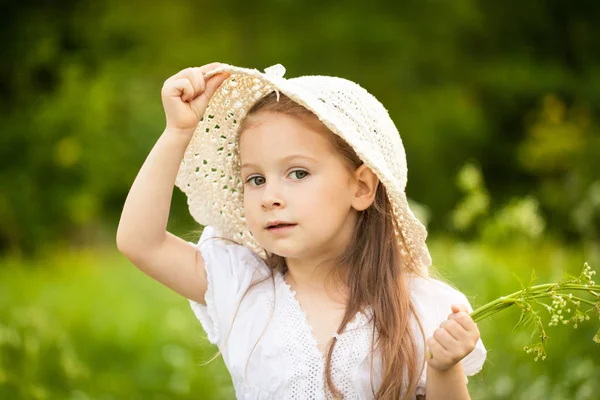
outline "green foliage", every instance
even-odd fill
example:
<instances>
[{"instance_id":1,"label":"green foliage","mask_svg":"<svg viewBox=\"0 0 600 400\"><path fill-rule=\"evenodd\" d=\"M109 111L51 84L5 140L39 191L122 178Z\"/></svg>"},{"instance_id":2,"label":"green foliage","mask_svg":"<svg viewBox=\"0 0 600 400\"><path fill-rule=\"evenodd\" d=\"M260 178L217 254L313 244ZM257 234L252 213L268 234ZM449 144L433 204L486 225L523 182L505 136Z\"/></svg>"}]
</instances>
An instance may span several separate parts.
<instances>
[{"instance_id":1,"label":"green foliage","mask_svg":"<svg viewBox=\"0 0 600 400\"><path fill-rule=\"evenodd\" d=\"M233 396L230 379L220 358L206 366L199 366L217 351L208 342L186 301L139 272L123 258L111 252L102 254L94 252L87 254L59 254L34 263L13 259L0 261L0 398L15 399L197 399L225 399ZM518 310L506 310L478 323L489 356L482 372L471 378L469 385L473 399L543 399L547 398L576 399L593 399L600 388L597 377L600 373L597 347L591 340L598 327L592 323L582 324L577 330L560 327L547 327L546 361L534 363L522 348L531 343L530 330L514 327L519 318ZM564 270L576 275L583 258L597 265L600 256L580 248L569 248L550 240L543 240L534 248L512 243L501 247L479 242L468 243L438 238L430 242L433 258L446 277L467 295L474 308L520 288L514 274L526 279L533 268L541 282L559 281Z\"/></svg>"},{"instance_id":2,"label":"green foliage","mask_svg":"<svg viewBox=\"0 0 600 400\"><path fill-rule=\"evenodd\" d=\"M548 232L595 241L600 235L599 165L600 143L599 127L600 59L596 50L600 32L595 16L599 5L535 0L527 2L445 1L374 2L365 8L364 2L324 3L290 1L224 2L105 0L93 2L18 2L1 17L5 59L0 68L0 121L3 127L0 145L0 250L28 254L59 241L85 244L113 236L117 220L128 189L151 146L165 126L159 91L165 79L184 67L220 60L232 64L261 68L280 62L288 68L288 76L323 74L343 76L356 81L376 95L388 109L401 132L410 165L408 195L428 208L432 232L446 230L446 217L460 196L452 179L467 158L478 160L487 178L489 195L502 206L508 197L536 196ZM193 227L182 196L178 193L173 204L171 223L174 230L187 231ZM498 206L490 201L490 213Z\"/></svg>"},{"instance_id":3,"label":"green foliage","mask_svg":"<svg viewBox=\"0 0 600 400\"><path fill-rule=\"evenodd\" d=\"M579 324L585 321L600 319L600 285L596 285L593 276L597 273L586 263L581 274L577 277L565 272L562 278L557 282L535 285L535 273L532 274L532 279L529 285L525 286L521 284L521 290L510 294L506 294L497 299L478 308L471 312L471 316L476 323L514 305L521 309L521 314L515 328L522 326L530 327L534 335L538 335L540 341L531 347L525 346L526 354L534 353L535 357L534 361L546 360L545 347L548 337L544 326L550 327L571 324L576 330ZM545 310L551 314L547 323ZM548 304L548 300L552 300L552 304ZM587 310L581 310L587 306Z\"/></svg>"},{"instance_id":4,"label":"green foliage","mask_svg":"<svg viewBox=\"0 0 600 400\"><path fill-rule=\"evenodd\" d=\"M481 238L484 242L495 243L515 242L520 240L526 243L534 243L545 231L546 223L541 214L538 200L530 195L521 198L515 197L509 199L507 203L491 212L490 201L490 196L486 188L483 176L479 167L472 163L467 163L459 172L457 178L457 185L464 193L464 198L460 200L456 207L451 214L452 227L460 233L469 232Z\"/></svg>"},{"instance_id":5,"label":"green foliage","mask_svg":"<svg viewBox=\"0 0 600 400\"><path fill-rule=\"evenodd\" d=\"M186 301L143 275L116 254L95 254L61 254L52 259L24 265L19 260L3 260L0 264L0 399L162 399L233 398L230 379L220 358L207 366L199 366L216 352L210 345Z\"/></svg>"},{"instance_id":6,"label":"green foliage","mask_svg":"<svg viewBox=\"0 0 600 400\"><path fill-rule=\"evenodd\" d=\"M526 172L535 175L539 183L535 191L547 213L550 224L563 227L565 231L576 232L583 238L598 239L598 223L600 219L600 180L597 172L600 168L600 137L591 115L592 107L584 101L578 100L569 105L562 99L553 95L547 95L541 100L538 108L531 111L526 123L526 135L518 149L519 162Z\"/></svg>"}]
</instances>

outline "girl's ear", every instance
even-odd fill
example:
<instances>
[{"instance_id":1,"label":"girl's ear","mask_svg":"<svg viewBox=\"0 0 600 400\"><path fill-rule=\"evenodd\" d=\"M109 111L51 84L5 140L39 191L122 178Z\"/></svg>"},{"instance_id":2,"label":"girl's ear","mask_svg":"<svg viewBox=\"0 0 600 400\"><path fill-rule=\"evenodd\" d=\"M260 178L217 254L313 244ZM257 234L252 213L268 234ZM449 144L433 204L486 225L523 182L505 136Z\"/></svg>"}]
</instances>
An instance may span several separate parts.
<instances>
[{"instance_id":1,"label":"girl's ear","mask_svg":"<svg viewBox=\"0 0 600 400\"><path fill-rule=\"evenodd\" d=\"M356 185L356 189L352 201L352 207L358 211L362 211L368 208L374 202L379 181L374 172L364 164L363 164L354 171L354 181Z\"/></svg>"}]
</instances>

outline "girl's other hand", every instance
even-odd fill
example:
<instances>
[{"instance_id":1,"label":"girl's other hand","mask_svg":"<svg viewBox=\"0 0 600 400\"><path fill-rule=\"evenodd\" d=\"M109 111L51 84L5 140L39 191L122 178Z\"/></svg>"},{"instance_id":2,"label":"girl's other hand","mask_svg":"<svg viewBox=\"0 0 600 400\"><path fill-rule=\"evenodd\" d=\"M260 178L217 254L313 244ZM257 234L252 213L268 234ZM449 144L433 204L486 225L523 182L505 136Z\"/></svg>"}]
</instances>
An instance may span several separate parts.
<instances>
[{"instance_id":1,"label":"girl's other hand","mask_svg":"<svg viewBox=\"0 0 600 400\"><path fill-rule=\"evenodd\" d=\"M161 92L162 101L166 116L166 128L171 130L183 132L191 136L197 126L205 111L209 101L218 88L230 75L226 73L220 73L205 80L204 75L209 72L223 65L219 63L213 63L198 67L193 67L187 68L168 78L164 83Z\"/></svg>"},{"instance_id":2,"label":"girl's other hand","mask_svg":"<svg viewBox=\"0 0 600 400\"><path fill-rule=\"evenodd\" d=\"M444 371L450 368L458 363L474 349L476 344L480 337L480 333L477 325L470 316L466 305L452 305L452 309L453 313L449 315L448 319L442 322L439 328L434 331L433 336L427 340L428 349L426 358L428 365L437 370Z\"/></svg>"}]
</instances>

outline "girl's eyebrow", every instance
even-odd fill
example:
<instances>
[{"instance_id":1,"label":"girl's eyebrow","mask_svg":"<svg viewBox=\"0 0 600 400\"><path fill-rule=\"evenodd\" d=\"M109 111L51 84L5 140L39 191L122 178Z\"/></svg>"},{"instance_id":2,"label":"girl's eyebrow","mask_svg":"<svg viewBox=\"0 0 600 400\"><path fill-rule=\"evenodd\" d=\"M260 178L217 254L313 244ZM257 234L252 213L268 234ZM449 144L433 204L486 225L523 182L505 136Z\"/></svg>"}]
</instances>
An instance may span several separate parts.
<instances>
[{"instance_id":1,"label":"girl's eyebrow","mask_svg":"<svg viewBox=\"0 0 600 400\"><path fill-rule=\"evenodd\" d=\"M280 164L283 163L298 159L302 159L313 162L318 162L315 158L305 155L298 154L294 154L280 159L279 162ZM253 167L257 167L253 164L249 163L245 163L241 165L241 169Z\"/></svg>"}]
</instances>

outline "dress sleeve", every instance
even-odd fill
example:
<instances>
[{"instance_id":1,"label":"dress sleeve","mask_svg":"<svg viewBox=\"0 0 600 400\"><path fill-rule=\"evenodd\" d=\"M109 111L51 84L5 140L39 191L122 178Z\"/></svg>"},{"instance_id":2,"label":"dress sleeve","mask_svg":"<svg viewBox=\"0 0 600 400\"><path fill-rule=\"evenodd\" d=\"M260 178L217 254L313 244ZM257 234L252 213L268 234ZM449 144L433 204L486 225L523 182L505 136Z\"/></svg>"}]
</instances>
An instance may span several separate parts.
<instances>
[{"instance_id":1,"label":"dress sleeve","mask_svg":"<svg viewBox=\"0 0 600 400\"><path fill-rule=\"evenodd\" d=\"M432 337L433 333L439 326L452 313L451 304L463 304L467 305L469 312L473 311L471 304L465 295L447 284L435 279L417 277L411 281L410 287L412 300L417 312L424 330L425 335L425 339ZM463 359L462 363L465 375L465 381L468 382L467 377L478 373L482 368L485 361L487 352L481 339L481 337L476 344L474 350ZM420 378L416 394L425 394L427 365L424 370ZM424 343L419 348L424 358ZM421 336L418 330L415 335L418 339Z\"/></svg>"},{"instance_id":2,"label":"dress sleeve","mask_svg":"<svg viewBox=\"0 0 600 400\"><path fill-rule=\"evenodd\" d=\"M206 226L197 244L191 243L198 249L204 262L207 279L207 289L205 295L206 306L188 298L191 307L206 333L209 341L214 344L220 345L221 341L225 339L229 330L239 302L251 283L253 275L259 265L259 257L248 248L221 238L213 227Z\"/></svg>"}]
</instances>

